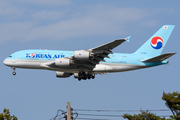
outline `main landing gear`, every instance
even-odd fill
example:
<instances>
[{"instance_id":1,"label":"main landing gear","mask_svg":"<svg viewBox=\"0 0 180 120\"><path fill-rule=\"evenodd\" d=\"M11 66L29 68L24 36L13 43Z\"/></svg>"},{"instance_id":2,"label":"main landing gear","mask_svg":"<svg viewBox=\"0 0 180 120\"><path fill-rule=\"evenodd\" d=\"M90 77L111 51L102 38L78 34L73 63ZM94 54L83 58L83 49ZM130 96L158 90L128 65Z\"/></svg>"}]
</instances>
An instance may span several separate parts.
<instances>
[{"instance_id":1,"label":"main landing gear","mask_svg":"<svg viewBox=\"0 0 180 120\"><path fill-rule=\"evenodd\" d=\"M16 75L15 68L11 68L13 69L13 73L11 74Z\"/></svg>"},{"instance_id":2,"label":"main landing gear","mask_svg":"<svg viewBox=\"0 0 180 120\"><path fill-rule=\"evenodd\" d=\"M79 82L81 79L85 80L88 79L92 79L90 78L94 79L95 78L95 74L89 74L91 73L86 74L85 72L79 72L78 75L79 77L78 78Z\"/></svg>"}]
</instances>

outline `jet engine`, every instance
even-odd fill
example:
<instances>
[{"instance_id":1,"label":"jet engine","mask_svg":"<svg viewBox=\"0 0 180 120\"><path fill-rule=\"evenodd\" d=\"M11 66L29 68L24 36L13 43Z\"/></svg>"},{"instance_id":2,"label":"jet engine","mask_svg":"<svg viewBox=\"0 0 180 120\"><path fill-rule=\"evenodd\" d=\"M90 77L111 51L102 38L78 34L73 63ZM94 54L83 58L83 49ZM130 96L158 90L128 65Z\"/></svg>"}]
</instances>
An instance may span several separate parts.
<instances>
[{"instance_id":1,"label":"jet engine","mask_svg":"<svg viewBox=\"0 0 180 120\"><path fill-rule=\"evenodd\" d=\"M55 65L58 66L69 66L70 64L70 59L60 58L56 59L55 60Z\"/></svg>"},{"instance_id":2,"label":"jet engine","mask_svg":"<svg viewBox=\"0 0 180 120\"><path fill-rule=\"evenodd\" d=\"M61 78L66 78L71 76L72 74L73 73L60 72L56 72L56 77Z\"/></svg>"},{"instance_id":3,"label":"jet engine","mask_svg":"<svg viewBox=\"0 0 180 120\"><path fill-rule=\"evenodd\" d=\"M84 51L83 50L79 51L74 51L74 58L78 59L79 60L85 60L89 59L90 53L88 51Z\"/></svg>"}]
</instances>

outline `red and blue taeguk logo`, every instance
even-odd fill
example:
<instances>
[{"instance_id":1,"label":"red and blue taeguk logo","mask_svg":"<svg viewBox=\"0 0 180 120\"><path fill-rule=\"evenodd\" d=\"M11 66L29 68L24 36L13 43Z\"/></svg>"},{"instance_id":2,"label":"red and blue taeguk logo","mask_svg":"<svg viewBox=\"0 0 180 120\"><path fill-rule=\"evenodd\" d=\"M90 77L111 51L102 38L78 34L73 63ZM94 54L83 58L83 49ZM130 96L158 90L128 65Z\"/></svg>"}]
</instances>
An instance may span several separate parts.
<instances>
[{"instance_id":1,"label":"red and blue taeguk logo","mask_svg":"<svg viewBox=\"0 0 180 120\"><path fill-rule=\"evenodd\" d=\"M155 38L154 36L151 40L151 44L150 42L152 48L156 49L157 50L162 48L164 44L164 42L162 38L157 36Z\"/></svg>"},{"instance_id":2,"label":"red and blue taeguk logo","mask_svg":"<svg viewBox=\"0 0 180 120\"><path fill-rule=\"evenodd\" d=\"M37 55L33 53L29 56L31 56L33 58Z\"/></svg>"}]
</instances>

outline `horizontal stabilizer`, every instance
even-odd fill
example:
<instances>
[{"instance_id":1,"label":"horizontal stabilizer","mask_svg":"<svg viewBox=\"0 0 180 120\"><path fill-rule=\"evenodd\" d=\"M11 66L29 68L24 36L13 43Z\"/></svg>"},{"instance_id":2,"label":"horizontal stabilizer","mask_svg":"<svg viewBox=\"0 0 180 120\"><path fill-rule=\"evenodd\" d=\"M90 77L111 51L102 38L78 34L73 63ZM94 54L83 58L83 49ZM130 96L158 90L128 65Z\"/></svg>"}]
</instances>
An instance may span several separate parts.
<instances>
[{"instance_id":1,"label":"horizontal stabilizer","mask_svg":"<svg viewBox=\"0 0 180 120\"><path fill-rule=\"evenodd\" d=\"M165 53L167 54L163 54L149 59L143 60L140 61L148 63L156 62L160 62L165 60L175 54L177 53Z\"/></svg>"}]
</instances>

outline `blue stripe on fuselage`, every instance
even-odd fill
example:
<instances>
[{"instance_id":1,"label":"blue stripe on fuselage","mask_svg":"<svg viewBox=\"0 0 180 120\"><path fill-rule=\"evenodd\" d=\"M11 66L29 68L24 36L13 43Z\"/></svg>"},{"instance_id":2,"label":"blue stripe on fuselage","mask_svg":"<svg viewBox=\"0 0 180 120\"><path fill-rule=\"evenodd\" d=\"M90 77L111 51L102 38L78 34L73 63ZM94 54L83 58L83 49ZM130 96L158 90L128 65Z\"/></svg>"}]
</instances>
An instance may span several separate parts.
<instances>
[{"instance_id":1,"label":"blue stripe on fuselage","mask_svg":"<svg viewBox=\"0 0 180 120\"><path fill-rule=\"evenodd\" d=\"M13 59L30 60L42 60L53 61L57 58L60 58L72 56L74 55L74 51L68 51L50 50L38 50L34 49L36 50L24 50L16 52L10 55L11 57L5 58L8 59ZM135 53L129 54L116 53L108 55L111 58L105 58L105 61L107 62L100 62L103 63L120 64L126 64L141 65L150 66L154 66L167 63L166 61L161 62L157 63L145 63L141 62L141 60L146 59L148 59L146 55L142 55L133 54Z\"/></svg>"},{"instance_id":2,"label":"blue stripe on fuselage","mask_svg":"<svg viewBox=\"0 0 180 120\"><path fill-rule=\"evenodd\" d=\"M38 50L34 49L36 50L26 50L18 51L10 55L11 56L13 57L9 57L6 59L15 59L30 60L28 59L33 60L52 60L52 61L57 58L61 58L71 56L75 53L72 51L66 51L50 50Z\"/></svg>"}]
</instances>

